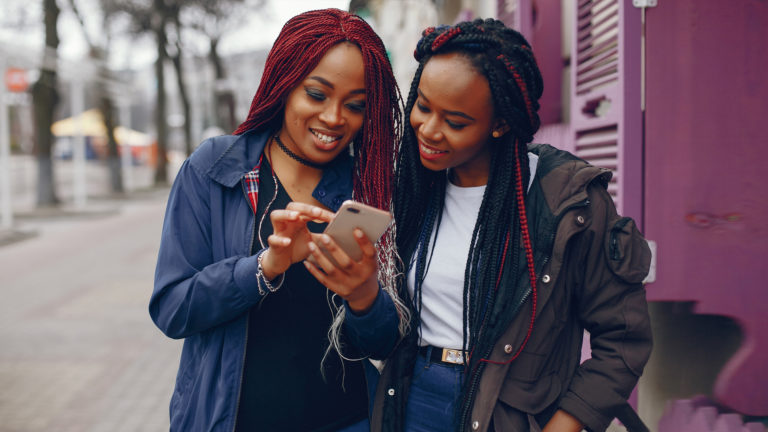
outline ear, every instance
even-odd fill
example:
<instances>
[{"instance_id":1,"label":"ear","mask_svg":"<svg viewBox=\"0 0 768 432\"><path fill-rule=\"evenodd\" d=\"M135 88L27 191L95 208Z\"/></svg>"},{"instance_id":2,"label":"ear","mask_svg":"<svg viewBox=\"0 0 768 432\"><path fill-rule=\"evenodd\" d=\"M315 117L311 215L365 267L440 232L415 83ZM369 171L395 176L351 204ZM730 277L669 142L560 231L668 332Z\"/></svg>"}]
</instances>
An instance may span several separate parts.
<instances>
[{"instance_id":1,"label":"ear","mask_svg":"<svg viewBox=\"0 0 768 432\"><path fill-rule=\"evenodd\" d=\"M508 132L510 128L504 120L500 119L496 120L492 129L492 134L493 138L499 138Z\"/></svg>"}]
</instances>

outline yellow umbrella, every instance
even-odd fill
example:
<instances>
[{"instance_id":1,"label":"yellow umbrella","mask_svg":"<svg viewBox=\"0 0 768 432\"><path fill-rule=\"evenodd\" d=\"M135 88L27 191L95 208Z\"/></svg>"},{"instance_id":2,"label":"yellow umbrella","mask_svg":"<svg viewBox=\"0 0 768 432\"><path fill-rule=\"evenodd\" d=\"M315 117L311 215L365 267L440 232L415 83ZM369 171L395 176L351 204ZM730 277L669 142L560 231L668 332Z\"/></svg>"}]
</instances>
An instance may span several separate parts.
<instances>
[{"instance_id":1,"label":"yellow umbrella","mask_svg":"<svg viewBox=\"0 0 768 432\"><path fill-rule=\"evenodd\" d=\"M106 138L106 127L100 110L96 109L90 109L76 116L71 117L54 122L51 128L52 133L58 137L79 135L95 137ZM121 126L115 127L115 138L119 145L142 146L149 146L152 142L151 136L145 133Z\"/></svg>"}]
</instances>

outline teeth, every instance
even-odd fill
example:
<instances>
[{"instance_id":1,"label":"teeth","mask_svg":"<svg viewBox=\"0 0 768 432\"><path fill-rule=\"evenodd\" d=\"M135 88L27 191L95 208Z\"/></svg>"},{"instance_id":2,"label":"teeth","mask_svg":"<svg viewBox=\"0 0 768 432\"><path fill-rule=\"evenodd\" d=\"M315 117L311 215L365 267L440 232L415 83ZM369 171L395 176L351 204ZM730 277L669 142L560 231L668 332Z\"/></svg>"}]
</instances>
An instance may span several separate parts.
<instances>
[{"instance_id":1,"label":"teeth","mask_svg":"<svg viewBox=\"0 0 768 432\"><path fill-rule=\"evenodd\" d=\"M322 134L316 131L312 131L315 136L320 140L325 143L330 143L340 138L341 137L334 137Z\"/></svg>"},{"instance_id":2,"label":"teeth","mask_svg":"<svg viewBox=\"0 0 768 432\"><path fill-rule=\"evenodd\" d=\"M435 150L433 150L429 148L424 145L421 145L421 147L422 151L428 154L436 154L443 153L443 151Z\"/></svg>"}]
</instances>

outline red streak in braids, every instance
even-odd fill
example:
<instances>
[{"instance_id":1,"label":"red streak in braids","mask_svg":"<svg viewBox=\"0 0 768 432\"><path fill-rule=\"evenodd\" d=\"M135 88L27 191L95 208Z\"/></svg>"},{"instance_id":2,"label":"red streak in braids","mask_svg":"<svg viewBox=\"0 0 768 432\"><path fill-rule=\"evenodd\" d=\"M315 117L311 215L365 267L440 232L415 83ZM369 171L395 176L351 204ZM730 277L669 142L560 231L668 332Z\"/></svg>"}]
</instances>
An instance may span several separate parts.
<instances>
[{"instance_id":1,"label":"red streak in braids","mask_svg":"<svg viewBox=\"0 0 768 432\"><path fill-rule=\"evenodd\" d=\"M533 254L533 250L528 225L526 211L523 185L519 154L520 150L519 142L515 139L515 184L518 212L521 234L523 241L530 281L532 289L532 311L526 336L519 349L510 359L503 362L494 361L487 359L480 359L481 362L496 364L507 364L512 362L520 355L531 336L535 321L537 302L537 279L535 273ZM503 257L506 256L506 252L508 244L509 234L508 232Z\"/></svg>"},{"instance_id":2,"label":"red streak in braids","mask_svg":"<svg viewBox=\"0 0 768 432\"><path fill-rule=\"evenodd\" d=\"M527 88L524 81L508 57L504 54L500 54L497 58L498 60L502 61L513 76L523 96L531 125L536 125L532 104L528 94Z\"/></svg>"},{"instance_id":3,"label":"red streak in braids","mask_svg":"<svg viewBox=\"0 0 768 432\"><path fill-rule=\"evenodd\" d=\"M395 145L402 125L399 104L400 98L395 79L382 41L365 21L355 15L336 9L312 10L294 17L284 25L267 58L261 82L252 102L247 118L233 133L237 135L254 130L279 130L282 126L285 100L287 95L314 69L329 49L339 43L350 42L358 46L363 56L365 72L366 108L364 115L365 121L354 143L356 153L353 183L354 198L382 209L389 209L393 185L393 163L395 156Z\"/></svg>"},{"instance_id":4,"label":"red streak in braids","mask_svg":"<svg viewBox=\"0 0 768 432\"><path fill-rule=\"evenodd\" d=\"M444 44L457 35L461 32L461 28L455 27L439 35L433 42L430 49L434 52L438 51Z\"/></svg>"}]
</instances>

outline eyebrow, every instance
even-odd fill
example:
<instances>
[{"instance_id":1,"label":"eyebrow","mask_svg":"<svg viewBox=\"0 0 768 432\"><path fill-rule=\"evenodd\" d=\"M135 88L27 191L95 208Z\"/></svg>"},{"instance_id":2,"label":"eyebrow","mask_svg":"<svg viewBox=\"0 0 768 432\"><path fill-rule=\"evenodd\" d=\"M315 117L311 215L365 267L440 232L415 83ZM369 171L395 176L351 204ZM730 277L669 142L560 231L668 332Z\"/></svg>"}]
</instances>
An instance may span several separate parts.
<instances>
[{"instance_id":1,"label":"eyebrow","mask_svg":"<svg viewBox=\"0 0 768 432\"><path fill-rule=\"evenodd\" d=\"M458 116L467 119L471 121L475 121L476 120L472 117L460 111L456 111L444 110L445 114L449 115ZM429 100L423 93L420 89L417 89L419 96L426 100L428 102L430 101Z\"/></svg>"},{"instance_id":2,"label":"eyebrow","mask_svg":"<svg viewBox=\"0 0 768 432\"><path fill-rule=\"evenodd\" d=\"M315 80L328 87L332 89L336 88L335 87L332 83L327 80L326 79L319 76L312 76L307 79ZM351 91L350 94L365 94L365 90L366 89L362 88L360 89L356 89Z\"/></svg>"}]
</instances>

